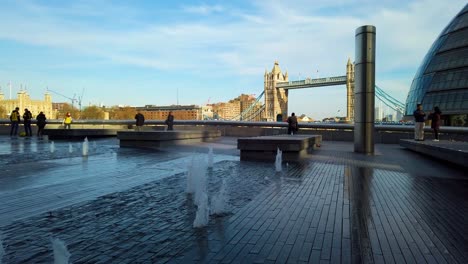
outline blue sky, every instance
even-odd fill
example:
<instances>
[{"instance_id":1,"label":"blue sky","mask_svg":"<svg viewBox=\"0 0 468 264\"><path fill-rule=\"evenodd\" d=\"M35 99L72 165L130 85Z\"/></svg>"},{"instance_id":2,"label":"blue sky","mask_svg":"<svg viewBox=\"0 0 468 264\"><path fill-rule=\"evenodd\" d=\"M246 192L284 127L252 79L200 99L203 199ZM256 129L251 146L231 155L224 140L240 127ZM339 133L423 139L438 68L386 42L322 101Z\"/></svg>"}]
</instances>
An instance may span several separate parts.
<instances>
[{"instance_id":1,"label":"blue sky","mask_svg":"<svg viewBox=\"0 0 468 264\"><path fill-rule=\"evenodd\" d=\"M348 0L236 1L59 1L7 0L1 2L0 17L0 88L9 97L8 81L12 81L14 97L21 86L25 86L34 99L41 99L47 88L70 97L83 95L82 104L126 105L139 106L149 104L162 105L179 104L200 104L227 101L243 93L259 95L263 89L263 75L266 68L269 72L277 59L283 71L288 71L291 80L297 79L345 75L347 57L354 58L354 34L357 27L368 24L375 25L377 29L377 84L390 94L404 102L416 70L429 47L445 26L466 5L464 0L418 0L414 1L370 0L352 1ZM307 114L316 119L335 115L340 110L342 114L346 110L345 85L290 91L290 110L300 114ZM54 94L53 101L66 101L67 99Z\"/></svg>"}]
</instances>

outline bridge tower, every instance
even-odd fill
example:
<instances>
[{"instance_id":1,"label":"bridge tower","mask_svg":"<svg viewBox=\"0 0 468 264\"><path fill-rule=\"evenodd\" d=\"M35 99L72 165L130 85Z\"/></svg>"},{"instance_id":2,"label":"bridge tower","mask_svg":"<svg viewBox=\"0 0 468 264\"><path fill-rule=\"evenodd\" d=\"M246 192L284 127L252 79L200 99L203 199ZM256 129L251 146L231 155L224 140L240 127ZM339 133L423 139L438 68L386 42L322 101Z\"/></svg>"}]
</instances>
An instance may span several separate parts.
<instances>
[{"instance_id":1,"label":"bridge tower","mask_svg":"<svg viewBox=\"0 0 468 264\"><path fill-rule=\"evenodd\" d=\"M354 67L354 63L351 63L351 61L348 57L348 60L346 69L346 78L347 98L347 112L346 121L353 121L354 119L354 89L355 85L354 84L355 72Z\"/></svg>"},{"instance_id":2,"label":"bridge tower","mask_svg":"<svg viewBox=\"0 0 468 264\"><path fill-rule=\"evenodd\" d=\"M271 72L267 72L265 69L264 80L264 87L265 107L264 118L268 121L276 121L278 116L281 115L282 122L286 120L288 116L288 91L282 88L276 88L277 82L283 82L288 81L288 73L283 74L280 69L278 61L275 61L274 66Z\"/></svg>"}]
</instances>

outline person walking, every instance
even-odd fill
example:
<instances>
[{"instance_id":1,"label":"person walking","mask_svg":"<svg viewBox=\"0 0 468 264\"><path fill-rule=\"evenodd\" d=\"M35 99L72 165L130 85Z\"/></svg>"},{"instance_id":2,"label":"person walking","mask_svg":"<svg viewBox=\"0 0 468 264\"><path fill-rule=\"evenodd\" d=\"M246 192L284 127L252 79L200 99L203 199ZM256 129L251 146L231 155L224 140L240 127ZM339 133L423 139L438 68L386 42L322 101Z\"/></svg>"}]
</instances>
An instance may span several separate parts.
<instances>
[{"instance_id":1,"label":"person walking","mask_svg":"<svg viewBox=\"0 0 468 264\"><path fill-rule=\"evenodd\" d=\"M37 133L37 137L41 139L42 139L43 135L43 131L45 126L46 126L46 118L45 114L41 111L37 116L36 118L37 122L36 123L38 128Z\"/></svg>"},{"instance_id":2,"label":"person walking","mask_svg":"<svg viewBox=\"0 0 468 264\"><path fill-rule=\"evenodd\" d=\"M167 126L167 130L173 130L174 116L172 115L172 111L170 111L168 115L166 121L165 119L165 123Z\"/></svg>"},{"instance_id":3,"label":"person walking","mask_svg":"<svg viewBox=\"0 0 468 264\"><path fill-rule=\"evenodd\" d=\"M297 116L296 118L294 111L289 118L288 116L287 122L288 124L288 134L292 135L297 133L298 129L298 125Z\"/></svg>"},{"instance_id":4,"label":"person walking","mask_svg":"<svg viewBox=\"0 0 468 264\"><path fill-rule=\"evenodd\" d=\"M434 137L433 141L439 141L439 132L441 120L441 115L442 113L439 107L437 106L435 106L433 110L434 111L430 113L428 118L431 120L431 128L432 128L434 133Z\"/></svg>"},{"instance_id":5,"label":"person walking","mask_svg":"<svg viewBox=\"0 0 468 264\"><path fill-rule=\"evenodd\" d=\"M71 113L69 112L67 112L65 117L63 121L64 127L66 129L71 129L71 125L72 121Z\"/></svg>"},{"instance_id":6,"label":"person walking","mask_svg":"<svg viewBox=\"0 0 468 264\"><path fill-rule=\"evenodd\" d=\"M17 136L19 123L20 123L20 119L21 119L19 111L19 107L16 107L15 110L12 111L10 115L10 120L11 126L10 135L11 137L16 136Z\"/></svg>"},{"instance_id":7,"label":"person walking","mask_svg":"<svg viewBox=\"0 0 468 264\"><path fill-rule=\"evenodd\" d=\"M415 121L414 130L415 128L415 138L413 138L417 141L424 141L424 123L426 114L425 113L422 108L422 104L417 104L417 108L413 113Z\"/></svg>"},{"instance_id":8,"label":"person walking","mask_svg":"<svg viewBox=\"0 0 468 264\"><path fill-rule=\"evenodd\" d=\"M26 137L31 137L32 135L31 123L32 115L32 114L27 108L23 111L25 111L23 115L23 119L24 127L26 135Z\"/></svg>"},{"instance_id":9,"label":"person walking","mask_svg":"<svg viewBox=\"0 0 468 264\"><path fill-rule=\"evenodd\" d=\"M135 115L136 123L136 130L139 131L140 131L142 126L144 125L145 119L144 115L140 112L139 112Z\"/></svg>"}]
</instances>

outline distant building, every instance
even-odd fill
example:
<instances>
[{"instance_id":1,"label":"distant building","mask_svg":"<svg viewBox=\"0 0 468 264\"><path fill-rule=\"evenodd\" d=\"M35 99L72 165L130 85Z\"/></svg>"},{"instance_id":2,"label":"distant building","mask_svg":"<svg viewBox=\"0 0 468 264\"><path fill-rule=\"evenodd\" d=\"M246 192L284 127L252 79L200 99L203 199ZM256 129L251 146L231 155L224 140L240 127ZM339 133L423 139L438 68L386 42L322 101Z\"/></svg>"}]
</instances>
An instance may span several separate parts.
<instances>
[{"instance_id":1,"label":"distant building","mask_svg":"<svg viewBox=\"0 0 468 264\"><path fill-rule=\"evenodd\" d=\"M52 109L59 111L65 110L64 109L64 108L67 104L68 106L68 103L64 103L62 102L60 103L52 103Z\"/></svg>"},{"instance_id":2,"label":"distant building","mask_svg":"<svg viewBox=\"0 0 468 264\"><path fill-rule=\"evenodd\" d=\"M210 120L214 119L213 106L214 105L208 105L208 104L201 107L202 109L202 120Z\"/></svg>"},{"instance_id":3,"label":"distant building","mask_svg":"<svg viewBox=\"0 0 468 264\"><path fill-rule=\"evenodd\" d=\"M213 105L213 111L219 119L228 120L236 119L240 114L240 101L236 100L232 100L228 102L217 103Z\"/></svg>"},{"instance_id":4,"label":"distant building","mask_svg":"<svg viewBox=\"0 0 468 264\"><path fill-rule=\"evenodd\" d=\"M395 111L396 120L394 121L398 121L397 122L402 120L403 118L403 114L399 111Z\"/></svg>"},{"instance_id":5,"label":"distant building","mask_svg":"<svg viewBox=\"0 0 468 264\"><path fill-rule=\"evenodd\" d=\"M163 106L147 105L143 107L136 107L136 111L140 111L144 115L146 120L165 120L171 110L175 120L202 120L202 107L194 105L179 105Z\"/></svg>"},{"instance_id":6,"label":"distant building","mask_svg":"<svg viewBox=\"0 0 468 264\"><path fill-rule=\"evenodd\" d=\"M304 114L303 114L299 116L298 116L297 120L299 121L297 122L312 122L315 120L309 117Z\"/></svg>"},{"instance_id":7,"label":"distant building","mask_svg":"<svg viewBox=\"0 0 468 264\"><path fill-rule=\"evenodd\" d=\"M375 121L382 121L384 117L383 108L381 107L375 107Z\"/></svg>"},{"instance_id":8,"label":"distant building","mask_svg":"<svg viewBox=\"0 0 468 264\"><path fill-rule=\"evenodd\" d=\"M45 93L43 101L39 100L34 100L30 98L29 94L25 91L18 91L16 99L5 99L4 95L0 90L0 105L7 111L8 115L17 107L19 107L21 116L24 112L24 109L27 108L32 114L34 119L41 111L45 114L47 118L51 119L55 118L56 113L52 107L52 98L49 93ZM3 118L9 118L8 117L1 117Z\"/></svg>"}]
</instances>

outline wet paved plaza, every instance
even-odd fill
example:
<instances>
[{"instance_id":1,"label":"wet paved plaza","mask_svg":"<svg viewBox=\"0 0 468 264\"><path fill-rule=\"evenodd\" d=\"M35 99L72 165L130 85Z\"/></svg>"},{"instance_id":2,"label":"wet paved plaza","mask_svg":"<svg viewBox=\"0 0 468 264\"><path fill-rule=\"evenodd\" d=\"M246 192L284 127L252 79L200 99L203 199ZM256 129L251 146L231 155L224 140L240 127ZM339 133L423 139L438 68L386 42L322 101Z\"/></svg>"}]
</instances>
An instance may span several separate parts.
<instances>
[{"instance_id":1,"label":"wet paved plaza","mask_svg":"<svg viewBox=\"0 0 468 264\"><path fill-rule=\"evenodd\" d=\"M53 263L51 238L59 238L67 244L72 263L323 263L466 263L468 258L468 177L464 169L411 152L396 145L376 145L376 155L369 156L353 153L352 142L323 142L322 147L300 163L283 163L283 172L276 173L274 164L262 162L240 162L235 138L222 138L217 142L179 146L162 150L120 149L116 139L91 141L87 158L82 156L81 142L54 141L55 152L51 153L49 141L0 136L0 230L5 250L4 263ZM228 190L230 213L211 217L205 228L192 228L196 210L191 195L186 195L187 166L194 157L205 158L209 147L213 147L215 162L213 168L207 171L209 197L218 192L224 179Z\"/></svg>"}]
</instances>

